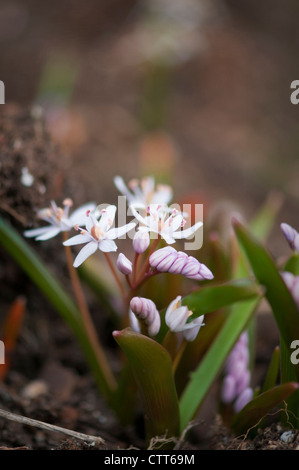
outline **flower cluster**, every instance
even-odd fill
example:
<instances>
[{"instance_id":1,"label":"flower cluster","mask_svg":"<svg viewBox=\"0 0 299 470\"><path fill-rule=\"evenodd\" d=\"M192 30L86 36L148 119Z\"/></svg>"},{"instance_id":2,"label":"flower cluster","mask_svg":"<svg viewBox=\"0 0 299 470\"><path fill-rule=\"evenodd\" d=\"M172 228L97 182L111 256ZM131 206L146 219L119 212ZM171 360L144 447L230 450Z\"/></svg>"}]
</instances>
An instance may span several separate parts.
<instances>
[{"instance_id":1,"label":"flower cluster","mask_svg":"<svg viewBox=\"0 0 299 470\"><path fill-rule=\"evenodd\" d=\"M160 330L161 322L160 315L155 304L152 300L146 298L138 297L133 297L130 302L130 308L137 318L139 320L144 323L148 330L148 334L151 336L155 336Z\"/></svg>"},{"instance_id":2,"label":"flower cluster","mask_svg":"<svg viewBox=\"0 0 299 470\"><path fill-rule=\"evenodd\" d=\"M211 280L213 276L212 272L195 258L170 246L178 240L191 237L204 224L200 221L187 229L182 229L186 222L186 215L179 210L167 206L172 198L172 189L166 185L159 185L155 188L155 182L153 177L144 178L140 181L132 180L127 187L121 177L117 176L114 180L116 186L127 199L127 203L134 220L119 227L115 227L114 223L117 209L116 205L108 205L102 210L93 203L85 205L76 210L70 215L70 209L73 204L69 198L63 202L63 208L58 207L53 200L49 208L41 210L37 215L49 225L31 230L27 230L24 234L28 237L34 237L38 240L47 240L61 232L65 233L73 229L79 233L67 239L64 235L63 245L67 247L79 245L84 245L77 254L73 262L73 267L77 268L98 250L104 253L127 305L128 299L117 273L125 275L129 284L130 317L139 320L135 327L142 326L150 336L155 336L159 331L161 323L160 315L156 306L152 300L133 296L140 284L150 276L158 273L165 272L182 275L193 280ZM182 305L181 298L179 295L169 306L166 313L165 321L171 331L182 334L187 341L193 341L203 323L203 316L190 320L192 313L187 307ZM108 254L119 250L116 241L136 228L132 243L135 256L133 263L124 253L119 253L116 263L116 271ZM156 242L151 245L151 235L155 236ZM167 247L159 248L159 243L166 243ZM149 250L143 261L141 255ZM140 267L142 260L144 264Z\"/></svg>"},{"instance_id":3,"label":"flower cluster","mask_svg":"<svg viewBox=\"0 0 299 470\"><path fill-rule=\"evenodd\" d=\"M249 369L248 335L246 331L241 334L241 335L235 346L228 357L225 366L225 376L223 380L221 392L221 399L224 404L233 404L233 408L236 413L246 406L247 403L252 399L253 393L250 383L251 375Z\"/></svg>"},{"instance_id":4,"label":"flower cluster","mask_svg":"<svg viewBox=\"0 0 299 470\"><path fill-rule=\"evenodd\" d=\"M213 274L205 265L199 262L196 258L189 256L184 252L178 251L172 247L168 246L158 250L151 255L149 260L151 267L160 272L176 274L180 274L188 278L196 280L209 280L213 279Z\"/></svg>"}]
</instances>

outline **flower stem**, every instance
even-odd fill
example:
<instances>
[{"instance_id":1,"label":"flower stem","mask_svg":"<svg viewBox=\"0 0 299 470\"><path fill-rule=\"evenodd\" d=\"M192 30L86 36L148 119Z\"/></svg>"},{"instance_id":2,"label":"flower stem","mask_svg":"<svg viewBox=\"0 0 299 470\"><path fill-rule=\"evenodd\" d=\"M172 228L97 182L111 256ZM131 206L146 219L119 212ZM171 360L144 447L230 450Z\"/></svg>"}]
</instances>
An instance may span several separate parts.
<instances>
[{"instance_id":1,"label":"flower stem","mask_svg":"<svg viewBox=\"0 0 299 470\"><path fill-rule=\"evenodd\" d=\"M97 357L100 366L107 385L111 390L115 390L117 385L111 370L104 351L100 343L91 318L85 297L77 272L73 265L73 259L70 247L65 245L65 249L68 269L72 284L74 293L76 298L83 322L90 341ZM64 242L67 238L67 235L64 231L63 234Z\"/></svg>"},{"instance_id":2,"label":"flower stem","mask_svg":"<svg viewBox=\"0 0 299 470\"><path fill-rule=\"evenodd\" d=\"M124 300L125 300L127 296L123 286L119 278L114 266L108 253L104 252L104 254L109 266L114 277L116 282L117 282L119 288L122 296Z\"/></svg>"},{"instance_id":3,"label":"flower stem","mask_svg":"<svg viewBox=\"0 0 299 470\"><path fill-rule=\"evenodd\" d=\"M160 241L160 236L159 236L153 241L152 245L144 262L142 269L136 282L136 285L139 285L143 279L147 271L150 266L149 263L149 259L151 255L158 245Z\"/></svg>"}]
</instances>

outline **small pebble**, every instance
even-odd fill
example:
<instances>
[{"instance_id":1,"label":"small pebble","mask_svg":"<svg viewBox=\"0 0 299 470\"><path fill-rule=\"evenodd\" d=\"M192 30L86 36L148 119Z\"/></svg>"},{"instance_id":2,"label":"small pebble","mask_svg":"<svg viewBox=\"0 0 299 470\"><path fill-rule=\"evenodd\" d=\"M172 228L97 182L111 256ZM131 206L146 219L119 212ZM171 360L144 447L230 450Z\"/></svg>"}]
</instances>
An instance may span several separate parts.
<instances>
[{"instance_id":1,"label":"small pebble","mask_svg":"<svg viewBox=\"0 0 299 470\"><path fill-rule=\"evenodd\" d=\"M294 437L294 433L291 431L287 431L285 432L280 436L280 440L281 440L286 443L289 443L293 441Z\"/></svg>"},{"instance_id":2,"label":"small pebble","mask_svg":"<svg viewBox=\"0 0 299 470\"><path fill-rule=\"evenodd\" d=\"M21 182L24 186L29 187L33 185L34 179L33 175L29 173L28 168L24 167L25 168L22 168Z\"/></svg>"},{"instance_id":3,"label":"small pebble","mask_svg":"<svg viewBox=\"0 0 299 470\"><path fill-rule=\"evenodd\" d=\"M28 399L34 399L38 397L47 393L48 389L47 385L44 381L40 380L34 380L26 385L23 389L21 393L22 397Z\"/></svg>"}]
</instances>

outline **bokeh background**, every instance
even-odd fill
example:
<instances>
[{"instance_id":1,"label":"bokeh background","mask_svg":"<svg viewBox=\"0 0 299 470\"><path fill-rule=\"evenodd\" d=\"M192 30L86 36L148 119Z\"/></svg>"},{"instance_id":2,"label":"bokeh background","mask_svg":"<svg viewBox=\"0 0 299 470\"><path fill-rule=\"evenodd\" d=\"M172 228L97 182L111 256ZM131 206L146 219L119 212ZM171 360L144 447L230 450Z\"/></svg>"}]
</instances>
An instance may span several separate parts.
<instances>
[{"instance_id":1,"label":"bokeh background","mask_svg":"<svg viewBox=\"0 0 299 470\"><path fill-rule=\"evenodd\" d=\"M10 144L1 158L16 165L15 173L2 171L2 188L8 185L9 174L15 180L24 177L24 170L37 179L42 171L47 174L35 195L35 205L39 206L52 196L50 185L56 184L54 193L58 198L71 197L79 204L91 199L101 202L115 202L113 175L120 174L127 179L154 172L159 179L173 182L177 201L200 202L205 204L206 215L214 203L223 204L226 200L250 219L271 191L279 191L284 197L281 219L298 227L299 108L290 102L290 83L299 77L298 51L299 47L298 15L299 5L296 0L286 0L283 4L278 0L181 0L54 0L50 2L35 0L0 0L0 78L6 85L6 105L1 106L1 133L10 132ZM51 137L51 143L46 140L43 149L25 151L28 161L20 165L15 153L26 139L37 140L30 133L30 124L25 124L24 110L28 110L30 119L44 118ZM2 190L2 210L14 211L14 201L6 200ZM13 124L2 116L18 116L13 136ZM25 174L25 192L31 189ZM59 179L54 171L61 170Z\"/></svg>"}]
</instances>

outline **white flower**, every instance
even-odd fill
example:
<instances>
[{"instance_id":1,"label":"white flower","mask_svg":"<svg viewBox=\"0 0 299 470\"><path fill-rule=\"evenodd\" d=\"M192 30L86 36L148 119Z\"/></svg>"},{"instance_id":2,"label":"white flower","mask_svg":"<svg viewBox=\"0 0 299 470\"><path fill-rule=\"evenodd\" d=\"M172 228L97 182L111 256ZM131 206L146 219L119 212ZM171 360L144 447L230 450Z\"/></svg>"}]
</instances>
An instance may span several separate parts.
<instances>
[{"instance_id":1,"label":"white flower","mask_svg":"<svg viewBox=\"0 0 299 470\"><path fill-rule=\"evenodd\" d=\"M189 322L188 323L188 318L194 313L189 310L187 306L182 306L182 300L181 296L179 296L171 302L166 311L165 317L165 321L170 330L174 332L182 332L184 337L188 341L193 341L196 337L200 329L203 325L204 315L200 316Z\"/></svg>"},{"instance_id":2,"label":"white flower","mask_svg":"<svg viewBox=\"0 0 299 470\"><path fill-rule=\"evenodd\" d=\"M169 185L159 184L155 189L155 181L153 177L147 177L143 178L140 182L136 179L132 179L127 186L124 182L123 178L117 175L114 179L115 186L127 199L128 205L131 206L142 209L146 209L149 204L167 204L171 201L173 193L171 188Z\"/></svg>"},{"instance_id":3,"label":"white flower","mask_svg":"<svg viewBox=\"0 0 299 470\"><path fill-rule=\"evenodd\" d=\"M158 204L152 204L148 206L147 211L148 215L144 217L133 207L131 207L133 216L138 220L141 225L139 227L139 231L143 231L158 234L169 244L173 244L178 239L188 238L204 224L200 222L184 230L180 230L186 222L182 213L176 209L170 210L169 206Z\"/></svg>"},{"instance_id":4,"label":"white flower","mask_svg":"<svg viewBox=\"0 0 299 470\"><path fill-rule=\"evenodd\" d=\"M69 246L86 243L86 246L83 247L75 259L74 263L74 267L77 267L82 264L85 260L99 249L104 252L110 252L117 251L117 246L114 241L114 239L121 237L129 231L135 226L135 223L130 223L118 228L111 228L114 221L117 206L111 205L101 211L101 215L99 221L93 213L88 213L86 223L85 225L86 229L83 229L77 226L77 229L81 231L81 233L71 238L63 243L65 246Z\"/></svg>"},{"instance_id":5,"label":"white flower","mask_svg":"<svg viewBox=\"0 0 299 470\"><path fill-rule=\"evenodd\" d=\"M39 241L47 240L56 236L61 232L69 231L76 225L84 225L86 218L86 214L88 210L94 210L96 206L94 203L89 203L82 206L77 209L70 215L69 214L70 207L74 204L70 198L63 200L63 208L57 206L54 201L51 202L51 206L48 208L42 209L37 213L38 217L48 223L50 225L33 229L27 230L24 232L24 236L29 237L35 237Z\"/></svg>"}]
</instances>

